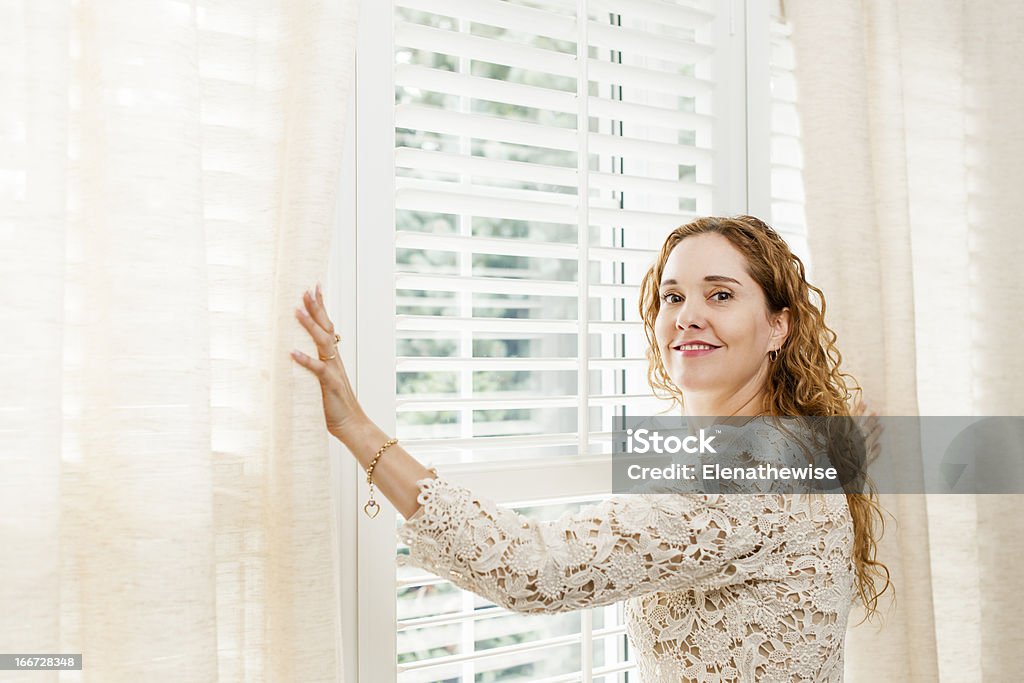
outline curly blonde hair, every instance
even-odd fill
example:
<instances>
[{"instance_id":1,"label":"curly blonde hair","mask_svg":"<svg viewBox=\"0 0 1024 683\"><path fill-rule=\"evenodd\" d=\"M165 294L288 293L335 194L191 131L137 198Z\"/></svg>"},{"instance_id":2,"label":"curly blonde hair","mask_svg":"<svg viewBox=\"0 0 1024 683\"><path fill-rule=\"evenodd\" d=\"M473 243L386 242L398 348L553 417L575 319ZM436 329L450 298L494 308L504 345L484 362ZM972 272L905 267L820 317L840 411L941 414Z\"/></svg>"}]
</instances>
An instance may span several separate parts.
<instances>
[{"instance_id":1,"label":"curly blonde hair","mask_svg":"<svg viewBox=\"0 0 1024 683\"><path fill-rule=\"evenodd\" d=\"M757 218L745 215L733 217L702 217L673 230L663 244L656 261L642 279L639 306L647 339L648 381L655 395L683 405L683 394L667 374L655 335L655 322L660 309L659 287L666 262L673 249L686 237L710 233L722 235L745 257L750 275L763 291L771 314L778 314L787 306L790 310L789 333L774 362L770 363L763 413L775 416L851 416L852 399L863 392L852 376L840 371L841 355L836 346L837 335L825 323L825 299L821 290L806 281L804 265L775 230ZM875 487L861 475L854 486L845 489L854 529L853 558L855 567L857 595L866 612L865 619L877 614L879 598L891 585L889 568L877 559L878 544L884 532L885 520ZM811 291L818 297L820 308L811 300ZM879 591L875 580L884 579L884 586Z\"/></svg>"}]
</instances>

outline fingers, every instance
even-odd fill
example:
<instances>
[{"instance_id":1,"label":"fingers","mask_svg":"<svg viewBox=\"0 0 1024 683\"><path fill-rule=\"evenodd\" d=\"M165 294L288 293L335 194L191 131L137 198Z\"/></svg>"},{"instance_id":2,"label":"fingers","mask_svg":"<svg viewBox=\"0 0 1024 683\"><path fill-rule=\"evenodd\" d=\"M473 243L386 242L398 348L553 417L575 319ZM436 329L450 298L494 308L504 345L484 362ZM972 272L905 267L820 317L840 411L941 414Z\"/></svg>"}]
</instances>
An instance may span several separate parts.
<instances>
[{"instance_id":1,"label":"fingers","mask_svg":"<svg viewBox=\"0 0 1024 683\"><path fill-rule=\"evenodd\" d=\"M319 283L316 286L316 293L315 295L309 291L305 292L303 296L304 305L309 312L313 319L332 339L335 332L333 324L328 316L324 305L323 298Z\"/></svg>"},{"instance_id":2,"label":"fingers","mask_svg":"<svg viewBox=\"0 0 1024 683\"><path fill-rule=\"evenodd\" d=\"M310 315L305 309L298 308L295 313L296 317L302 325L309 332L317 346L320 355L330 355L334 346L334 337L326 332Z\"/></svg>"},{"instance_id":3,"label":"fingers","mask_svg":"<svg viewBox=\"0 0 1024 683\"><path fill-rule=\"evenodd\" d=\"M318 357L322 358L336 353L336 342L333 324L327 315L320 284L316 283L315 294L309 290L303 293L303 305L296 309L295 315L299 322L309 333L316 345ZM320 370L327 367L325 362L318 359L314 360L295 350L292 354L295 359L320 377ZM309 358L312 364L303 363L301 358Z\"/></svg>"},{"instance_id":4,"label":"fingers","mask_svg":"<svg viewBox=\"0 0 1024 683\"><path fill-rule=\"evenodd\" d=\"M328 366L325 362L312 358L297 350L293 350L291 353L292 358L298 363L309 370L319 378L325 375Z\"/></svg>"}]
</instances>

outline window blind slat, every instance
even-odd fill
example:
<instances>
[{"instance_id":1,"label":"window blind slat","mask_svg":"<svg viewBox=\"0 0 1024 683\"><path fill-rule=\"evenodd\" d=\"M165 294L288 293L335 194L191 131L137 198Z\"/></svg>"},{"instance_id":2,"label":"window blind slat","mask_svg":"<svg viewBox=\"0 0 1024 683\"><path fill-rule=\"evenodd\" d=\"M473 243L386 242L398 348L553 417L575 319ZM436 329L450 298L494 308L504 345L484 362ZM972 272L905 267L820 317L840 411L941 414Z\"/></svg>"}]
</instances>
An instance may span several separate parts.
<instances>
[{"instance_id":1,"label":"window blind slat","mask_svg":"<svg viewBox=\"0 0 1024 683\"><path fill-rule=\"evenodd\" d=\"M545 49L529 47L473 35L402 22L395 25L395 43L398 45L498 64L508 65L560 76L576 78L576 56Z\"/></svg>"},{"instance_id":2,"label":"window blind slat","mask_svg":"<svg viewBox=\"0 0 1024 683\"><path fill-rule=\"evenodd\" d=\"M589 100L589 114L594 117L611 119L629 124L651 125L674 129L695 131L698 136L711 136L714 120L712 116L654 106L631 103L592 96Z\"/></svg>"},{"instance_id":3,"label":"window blind slat","mask_svg":"<svg viewBox=\"0 0 1024 683\"><path fill-rule=\"evenodd\" d=\"M605 134L592 133L588 136L590 141L590 149L593 154L621 157L636 160L640 159L649 161L674 163L682 165L710 165L712 161L712 150L703 148Z\"/></svg>"},{"instance_id":4,"label":"window blind slat","mask_svg":"<svg viewBox=\"0 0 1024 683\"><path fill-rule=\"evenodd\" d=\"M397 231L396 236L396 247L410 249L441 250L462 253L483 253L516 256L571 259L579 260L579 247L573 243L556 243L494 238L406 231ZM589 251L589 259L593 261L626 262L645 264L653 261L657 251L650 249L633 249L622 247L591 247Z\"/></svg>"},{"instance_id":5,"label":"window blind slat","mask_svg":"<svg viewBox=\"0 0 1024 683\"><path fill-rule=\"evenodd\" d=\"M574 42L576 38L576 22L573 17L556 15L543 10L492 0L395 0L396 6L455 17L466 20L533 34L546 36L565 41Z\"/></svg>"},{"instance_id":6,"label":"window blind slat","mask_svg":"<svg viewBox=\"0 0 1024 683\"><path fill-rule=\"evenodd\" d=\"M450 612L444 614L398 620L396 630L401 631L427 627L433 627L479 621L497 616L507 615L507 611L497 606L489 606L468 611ZM625 634L625 625L608 628L604 637L610 637Z\"/></svg>"},{"instance_id":7,"label":"window blind slat","mask_svg":"<svg viewBox=\"0 0 1024 683\"><path fill-rule=\"evenodd\" d=\"M715 16L714 12L701 9L658 0L629 0L627 4L619 0L588 0L588 7L591 11L599 10L612 14L622 14L632 18L645 20L664 25L689 28L704 26L714 20Z\"/></svg>"},{"instance_id":8,"label":"window blind slat","mask_svg":"<svg viewBox=\"0 0 1024 683\"><path fill-rule=\"evenodd\" d=\"M576 151L577 132L572 129L555 127L476 114L472 114L416 105L397 105L395 112L396 127L421 130L569 151ZM711 164L712 153L710 149L605 134L591 133L589 137L592 153L596 154L690 165Z\"/></svg>"},{"instance_id":9,"label":"window blind slat","mask_svg":"<svg viewBox=\"0 0 1024 683\"><path fill-rule=\"evenodd\" d=\"M590 187L610 191L635 193L639 195L658 195L678 197L695 197L709 202L714 188L710 184L681 181L635 175L592 172L590 176Z\"/></svg>"},{"instance_id":10,"label":"window blind slat","mask_svg":"<svg viewBox=\"0 0 1024 683\"><path fill-rule=\"evenodd\" d=\"M610 262L616 263L623 262L646 266L652 264L656 258L657 252L655 249L634 249L623 247L590 247L588 257L589 261Z\"/></svg>"},{"instance_id":11,"label":"window blind slat","mask_svg":"<svg viewBox=\"0 0 1024 683\"><path fill-rule=\"evenodd\" d=\"M608 49L653 57L674 63L698 62L711 56L715 50L713 46L701 44L690 41L644 31L594 22L589 22L588 33L591 44Z\"/></svg>"},{"instance_id":12,"label":"window blind slat","mask_svg":"<svg viewBox=\"0 0 1024 683\"><path fill-rule=\"evenodd\" d=\"M581 634L571 634L504 646L495 647L471 653L445 656L398 665L400 673L411 671L434 668L469 661L479 661L515 653L531 652L579 642ZM593 631L592 637L596 639L613 635L619 635L619 627L613 627L606 629L597 629Z\"/></svg>"},{"instance_id":13,"label":"window blind slat","mask_svg":"<svg viewBox=\"0 0 1024 683\"><path fill-rule=\"evenodd\" d=\"M396 247L452 251L462 253L483 253L516 256L573 259L578 259L579 253L576 243L546 243L522 240L454 235L404 231L398 231L396 235Z\"/></svg>"},{"instance_id":14,"label":"window blind slat","mask_svg":"<svg viewBox=\"0 0 1024 683\"><path fill-rule=\"evenodd\" d=\"M438 172L457 173L569 187L574 187L576 183L576 169L529 162L493 159L476 156L452 154L438 151L428 151L406 147L398 147L395 153L396 167L401 168Z\"/></svg>"},{"instance_id":15,"label":"window blind slat","mask_svg":"<svg viewBox=\"0 0 1024 683\"><path fill-rule=\"evenodd\" d=\"M481 199L485 200L557 207L576 206L576 196L572 194L478 184L428 180L413 178L396 178L396 192L413 195L419 192L450 194L453 201L463 200L470 201ZM602 200L603 206L615 206L611 200ZM456 207L451 213L459 212Z\"/></svg>"},{"instance_id":16,"label":"window blind slat","mask_svg":"<svg viewBox=\"0 0 1024 683\"><path fill-rule=\"evenodd\" d=\"M414 181L407 179L396 179L396 207L402 209L483 216L506 219L530 220L557 223L575 223L576 198L571 195L496 188L446 182ZM590 215L592 224L654 229L678 223L680 217L688 212L662 212L609 208L615 205L613 200L590 200Z\"/></svg>"},{"instance_id":17,"label":"window blind slat","mask_svg":"<svg viewBox=\"0 0 1024 683\"><path fill-rule=\"evenodd\" d=\"M570 281L566 282L545 280L525 280L506 278L465 277L450 275L400 274L396 274L396 289L416 289L461 292L484 292L500 294L528 294L573 297L577 296L577 283Z\"/></svg>"},{"instance_id":18,"label":"window blind slat","mask_svg":"<svg viewBox=\"0 0 1024 683\"><path fill-rule=\"evenodd\" d=\"M425 106L404 104L395 107L395 123L396 127L472 137L575 152L576 146L576 133L574 129L560 128L484 115L466 113Z\"/></svg>"},{"instance_id":19,"label":"window blind slat","mask_svg":"<svg viewBox=\"0 0 1024 683\"><path fill-rule=\"evenodd\" d=\"M419 628L440 626L478 621L492 617L507 614L507 611L497 606L492 606L472 610L431 616L398 620L396 628L398 632Z\"/></svg>"},{"instance_id":20,"label":"window blind slat","mask_svg":"<svg viewBox=\"0 0 1024 683\"><path fill-rule=\"evenodd\" d=\"M462 192L450 192L423 190L408 188L400 188L395 190L396 208L427 212L462 214L469 214L477 216L488 216L507 220L540 221L570 224L575 222L576 212L575 206L545 202L503 199L482 194L475 196Z\"/></svg>"},{"instance_id":21,"label":"window blind slat","mask_svg":"<svg viewBox=\"0 0 1024 683\"><path fill-rule=\"evenodd\" d=\"M595 208L590 211L590 222L594 225L602 225L620 227L626 230L633 230L640 229L663 233L669 230L697 217L695 212L681 210L677 212L670 213L647 211L638 211L623 209L605 209Z\"/></svg>"},{"instance_id":22,"label":"window blind slat","mask_svg":"<svg viewBox=\"0 0 1024 683\"><path fill-rule=\"evenodd\" d=\"M398 64L395 70L395 78L398 85L437 92L517 105L517 106L544 109L575 114L577 107L574 93L559 90L464 74L440 69L408 64Z\"/></svg>"},{"instance_id":23,"label":"window blind slat","mask_svg":"<svg viewBox=\"0 0 1024 683\"><path fill-rule=\"evenodd\" d=\"M529 408L575 407L578 403L578 396L574 395L556 396L512 396L496 398L473 397L467 398L430 397L409 399L400 398L396 400L396 407L399 412L456 410L463 408L470 408L475 410ZM610 406L624 404L636 401L654 401L649 394L616 394L612 395L589 396L589 403L593 406Z\"/></svg>"},{"instance_id":24,"label":"window blind slat","mask_svg":"<svg viewBox=\"0 0 1024 683\"><path fill-rule=\"evenodd\" d=\"M514 434L499 436L472 436L464 438L453 437L445 438L418 438L407 441L416 444L417 449L431 450L452 449L480 449L484 451L495 451L503 449L528 449L535 446L545 448L560 445L576 444L580 442L580 434L576 432L565 432L561 433L531 434ZM592 431L589 435L589 443L609 442L612 435L611 431L598 432Z\"/></svg>"},{"instance_id":25,"label":"window blind slat","mask_svg":"<svg viewBox=\"0 0 1024 683\"><path fill-rule=\"evenodd\" d=\"M575 169L562 167L451 154L440 152L427 152L410 147L398 147L395 153L395 164L398 168L422 171L453 173L570 187L575 185ZM590 188L648 195L663 195L669 197L687 197L709 202L714 188L711 184L620 173L605 173L594 171L590 175Z\"/></svg>"},{"instance_id":26,"label":"window blind slat","mask_svg":"<svg viewBox=\"0 0 1024 683\"><path fill-rule=\"evenodd\" d=\"M588 62L588 79L603 85L626 85L682 97L706 97L712 95L716 85L710 81L681 74L634 65L620 63L591 58Z\"/></svg>"},{"instance_id":27,"label":"window blind slat","mask_svg":"<svg viewBox=\"0 0 1024 683\"><path fill-rule=\"evenodd\" d=\"M591 680L607 680L602 677L629 670L636 675L636 663L632 661L627 661L619 664L598 667L594 667L591 671ZM537 679L530 683L586 683L583 678L580 672L573 673Z\"/></svg>"},{"instance_id":28,"label":"window blind slat","mask_svg":"<svg viewBox=\"0 0 1024 683\"><path fill-rule=\"evenodd\" d=\"M542 446L555 446L579 443L579 435L574 432L568 433L549 433L541 435L520 435L432 439L428 438L407 440L407 443L413 444L418 448L428 449L445 447L450 448L479 448L484 450L517 447ZM591 440L611 439L611 432L592 432L590 436Z\"/></svg>"},{"instance_id":29,"label":"window blind slat","mask_svg":"<svg viewBox=\"0 0 1024 683\"><path fill-rule=\"evenodd\" d=\"M543 296L577 296L577 283L572 281L558 281L534 279L519 279L492 277L471 277L451 275L435 275L404 273L399 272L396 276L396 288L462 292L482 292L500 294L521 294ZM595 284L591 286L589 294L594 297L608 296L613 297L624 297L635 296L639 286L622 284Z\"/></svg>"},{"instance_id":30,"label":"window blind slat","mask_svg":"<svg viewBox=\"0 0 1024 683\"><path fill-rule=\"evenodd\" d=\"M547 333L573 334L578 332L578 321L534 318L498 318L439 316L397 315L396 320L397 331L448 331L452 332L464 330L480 333L505 333L512 335ZM639 321L628 320L626 321L591 321L588 327L590 332L630 333L639 329Z\"/></svg>"},{"instance_id":31,"label":"window blind slat","mask_svg":"<svg viewBox=\"0 0 1024 683\"><path fill-rule=\"evenodd\" d=\"M617 673L629 671L638 679L638 672L636 662L630 660L621 663L597 667L592 670L592 678L599 681L601 677ZM535 683L567 683L565 677L557 677L539 680Z\"/></svg>"},{"instance_id":32,"label":"window blind slat","mask_svg":"<svg viewBox=\"0 0 1024 683\"><path fill-rule=\"evenodd\" d=\"M580 367L579 361L574 358L546 358L526 357L504 358L486 358L438 357L434 358L414 357L400 357L396 359L397 372L455 371L460 370L478 371L489 370L495 371L576 370ZM591 358L588 362L589 369L608 369L613 370L646 367L648 361L644 358Z\"/></svg>"},{"instance_id":33,"label":"window blind slat","mask_svg":"<svg viewBox=\"0 0 1024 683\"><path fill-rule=\"evenodd\" d=\"M395 109L395 127L404 128L510 142L574 152L577 132L569 128L556 128L538 124L433 108L416 104L399 104ZM691 165L712 163L712 151L683 144L674 144L599 133L590 133L591 151L595 154Z\"/></svg>"}]
</instances>

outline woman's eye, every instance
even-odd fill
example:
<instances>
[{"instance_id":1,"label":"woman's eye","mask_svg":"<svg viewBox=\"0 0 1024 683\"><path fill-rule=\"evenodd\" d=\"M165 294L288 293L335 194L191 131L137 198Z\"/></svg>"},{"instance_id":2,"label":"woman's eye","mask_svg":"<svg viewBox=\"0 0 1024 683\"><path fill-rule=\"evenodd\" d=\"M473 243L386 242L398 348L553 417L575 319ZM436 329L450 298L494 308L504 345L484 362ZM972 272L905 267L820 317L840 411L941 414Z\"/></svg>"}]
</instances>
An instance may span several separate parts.
<instances>
[{"instance_id":1,"label":"woman's eye","mask_svg":"<svg viewBox=\"0 0 1024 683\"><path fill-rule=\"evenodd\" d=\"M675 293L669 293L662 295L661 299L667 303L671 304L678 303L682 300L681 296ZM719 302L724 302L729 300L733 297L732 293L725 291L721 291L710 295L713 297L718 297L725 294L726 299L715 299Z\"/></svg>"}]
</instances>

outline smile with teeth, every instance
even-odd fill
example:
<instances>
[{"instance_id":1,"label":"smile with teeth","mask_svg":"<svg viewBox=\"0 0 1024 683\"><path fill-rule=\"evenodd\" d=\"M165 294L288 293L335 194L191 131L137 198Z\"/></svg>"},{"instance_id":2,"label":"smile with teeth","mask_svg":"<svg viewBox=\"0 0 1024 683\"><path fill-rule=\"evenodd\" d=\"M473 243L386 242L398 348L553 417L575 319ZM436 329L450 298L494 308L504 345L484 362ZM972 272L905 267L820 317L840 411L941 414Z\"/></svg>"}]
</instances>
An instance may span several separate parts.
<instances>
[{"instance_id":1,"label":"smile with teeth","mask_svg":"<svg viewBox=\"0 0 1024 683\"><path fill-rule=\"evenodd\" d=\"M717 348L713 346L701 344L687 344L689 345L676 346L675 349L680 350L709 350Z\"/></svg>"}]
</instances>

